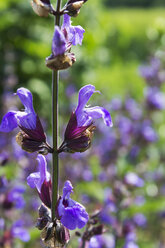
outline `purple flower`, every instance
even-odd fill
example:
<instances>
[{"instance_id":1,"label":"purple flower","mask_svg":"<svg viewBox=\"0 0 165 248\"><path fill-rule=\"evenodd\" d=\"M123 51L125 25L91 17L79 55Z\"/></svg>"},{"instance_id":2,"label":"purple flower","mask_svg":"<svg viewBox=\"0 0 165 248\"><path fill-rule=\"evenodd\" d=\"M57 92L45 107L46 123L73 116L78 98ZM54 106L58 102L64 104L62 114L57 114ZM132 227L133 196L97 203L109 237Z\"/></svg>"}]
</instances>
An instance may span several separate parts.
<instances>
[{"instance_id":1,"label":"purple flower","mask_svg":"<svg viewBox=\"0 0 165 248\"><path fill-rule=\"evenodd\" d=\"M16 208L20 209L24 207L25 206L25 202L23 196L23 195L25 191L25 187L22 185L18 186L17 186L12 189L8 194L8 201L13 202Z\"/></svg>"},{"instance_id":2,"label":"purple flower","mask_svg":"<svg viewBox=\"0 0 165 248\"><path fill-rule=\"evenodd\" d=\"M62 24L61 30L58 26L55 26L55 29L52 42L52 55L47 58L46 59L46 64L50 69L57 70L67 69L69 67L76 61L74 54L70 52L71 46L72 45L82 44L83 37L83 33L86 31L80 26L72 26L71 23L70 16L66 14L64 16L63 26Z\"/></svg>"},{"instance_id":3,"label":"purple flower","mask_svg":"<svg viewBox=\"0 0 165 248\"><path fill-rule=\"evenodd\" d=\"M29 152L34 152L39 150L44 153L48 153L51 149L47 143L46 142L46 137L44 133L43 128L39 119L34 110L33 105L33 100L31 92L27 89L22 87L18 89L16 94L17 94L25 108L25 110L23 111L10 111L5 115L4 116L0 125L0 132L9 132L18 127L20 127L21 131L22 132L19 132L16 138L17 142L22 148L23 149Z\"/></svg>"},{"instance_id":4,"label":"purple flower","mask_svg":"<svg viewBox=\"0 0 165 248\"><path fill-rule=\"evenodd\" d=\"M143 179L140 178L137 174L133 172L130 172L126 174L124 178L125 183L131 186L139 187L143 187L144 186L144 182Z\"/></svg>"},{"instance_id":5,"label":"purple flower","mask_svg":"<svg viewBox=\"0 0 165 248\"><path fill-rule=\"evenodd\" d=\"M148 81L152 81L154 78L155 80L158 75L158 72L160 68L160 60L157 58L153 58L151 61L150 65L145 66L141 66L139 69L141 76L145 78Z\"/></svg>"},{"instance_id":6,"label":"purple flower","mask_svg":"<svg viewBox=\"0 0 165 248\"><path fill-rule=\"evenodd\" d=\"M127 242L126 242L123 248L139 248L139 247L135 242L131 241Z\"/></svg>"},{"instance_id":7,"label":"purple flower","mask_svg":"<svg viewBox=\"0 0 165 248\"><path fill-rule=\"evenodd\" d=\"M90 147L91 141L95 127L93 124L93 120L96 119L102 118L106 126L113 126L110 114L105 108L99 106L91 107L86 107L86 105L88 101L93 94L94 93L99 91L95 91L95 86L91 85L86 85L80 89L79 94L78 101L78 105L76 109L72 114L66 129L65 134L64 141L60 147L59 152L65 151L66 152L82 152L86 150Z\"/></svg>"},{"instance_id":8,"label":"purple flower","mask_svg":"<svg viewBox=\"0 0 165 248\"><path fill-rule=\"evenodd\" d=\"M83 34L85 31L82 27L78 25L79 26L72 26L71 23L71 19L69 15L65 14L64 17L64 19L62 27L62 31L66 36L66 40L67 42L72 44L72 45L76 46L77 44L82 45L83 35Z\"/></svg>"},{"instance_id":9,"label":"purple flower","mask_svg":"<svg viewBox=\"0 0 165 248\"><path fill-rule=\"evenodd\" d=\"M143 137L145 140L145 141L149 142L153 142L157 141L157 137L158 138L156 133L154 129L152 128L151 123L149 120L144 120L141 126L141 133Z\"/></svg>"},{"instance_id":10,"label":"purple flower","mask_svg":"<svg viewBox=\"0 0 165 248\"><path fill-rule=\"evenodd\" d=\"M133 218L134 221L136 225L140 226L141 227L145 227L147 222L147 220L145 216L141 213L137 213Z\"/></svg>"},{"instance_id":11,"label":"purple flower","mask_svg":"<svg viewBox=\"0 0 165 248\"><path fill-rule=\"evenodd\" d=\"M19 185L14 187L7 193L5 198L3 204L4 209L9 209L13 207L13 206L17 208L18 209L22 209L25 205L25 203L23 195L25 191L25 187L23 185Z\"/></svg>"},{"instance_id":12,"label":"purple flower","mask_svg":"<svg viewBox=\"0 0 165 248\"><path fill-rule=\"evenodd\" d=\"M30 240L30 236L28 232L24 227L24 222L22 220L18 220L14 223L13 224L11 230L11 234L13 238L17 238L24 242L28 242Z\"/></svg>"},{"instance_id":13,"label":"purple flower","mask_svg":"<svg viewBox=\"0 0 165 248\"><path fill-rule=\"evenodd\" d=\"M32 188L36 188L39 194L41 200L46 206L50 208L51 206L51 179L50 174L47 170L47 165L45 157L43 155L39 154L37 158L39 166L39 172L35 172L30 174L27 178L27 184Z\"/></svg>"},{"instance_id":14,"label":"purple flower","mask_svg":"<svg viewBox=\"0 0 165 248\"><path fill-rule=\"evenodd\" d=\"M102 248L100 247L109 248L115 248L115 239L113 235L109 234L107 235L96 235L91 238L88 245L87 244L86 248Z\"/></svg>"},{"instance_id":15,"label":"purple flower","mask_svg":"<svg viewBox=\"0 0 165 248\"><path fill-rule=\"evenodd\" d=\"M165 108L165 94L160 91L157 87L149 87L151 88L147 88L145 94L147 99L146 99L148 104L152 111L153 107L155 109L161 110Z\"/></svg>"},{"instance_id":16,"label":"purple flower","mask_svg":"<svg viewBox=\"0 0 165 248\"><path fill-rule=\"evenodd\" d=\"M16 94L17 94L25 108L25 110L23 111L9 111L3 118L0 127L0 131L3 132L9 132L11 131L18 126L23 128L35 130L36 126L36 122L37 116L33 108L32 99L32 95L30 91L29 90L22 87L18 89Z\"/></svg>"},{"instance_id":17,"label":"purple flower","mask_svg":"<svg viewBox=\"0 0 165 248\"><path fill-rule=\"evenodd\" d=\"M73 188L71 183L70 181L66 181L63 190L63 195L59 200L57 209L58 215L60 219L62 224L67 228L71 230L73 230L77 228L83 228L87 222L89 218L84 206L75 201L70 198L70 194L73 192Z\"/></svg>"},{"instance_id":18,"label":"purple flower","mask_svg":"<svg viewBox=\"0 0 165 248\"><path fill-rule=\"evenodd\" d=\"M83 87L82 87L79 92L78 103L78 105L75 111L77 120L77 123L78 127L86 126L90 125L93 121L95 119L102 118L105 124L106 125L112 127L112 122L110 114L107 110L102 107L97 106L93 107L86 107L86 105L90 98L93 94L94 93L98 92L99 91L95 91L95 86L91 85L87 85Z\"/></svg>"}]
</instances>

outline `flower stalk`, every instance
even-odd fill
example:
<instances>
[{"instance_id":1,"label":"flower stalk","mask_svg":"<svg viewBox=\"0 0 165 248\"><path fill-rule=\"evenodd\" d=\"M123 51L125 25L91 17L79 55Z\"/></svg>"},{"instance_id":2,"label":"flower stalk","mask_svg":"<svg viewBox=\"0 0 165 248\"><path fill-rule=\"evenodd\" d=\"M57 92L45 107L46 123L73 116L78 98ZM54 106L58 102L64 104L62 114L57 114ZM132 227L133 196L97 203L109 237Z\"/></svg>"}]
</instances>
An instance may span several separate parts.
<instances>
[{"instance_id":1,"label":"flower stalk","mask_svg":"<svg viewBox=\"0 0 165 248\"><path fill-rule=\"evenodd\" d=\"M54 71L53 69L52 74L52 129L53 143L53 147L54 151L52 155L52 202L51 211L52 221L54 221L55 217L55 209L58 198L58 194L59 188L58 190L59 172L59 163L58 150L57 152L58 146L58 88L59 76L59 72L58 70ZM57 0L56 12L60 14L61 0ZM56 15L55 18L55 25L60 26L60 15Z\"/></svg>"}]
</instances>

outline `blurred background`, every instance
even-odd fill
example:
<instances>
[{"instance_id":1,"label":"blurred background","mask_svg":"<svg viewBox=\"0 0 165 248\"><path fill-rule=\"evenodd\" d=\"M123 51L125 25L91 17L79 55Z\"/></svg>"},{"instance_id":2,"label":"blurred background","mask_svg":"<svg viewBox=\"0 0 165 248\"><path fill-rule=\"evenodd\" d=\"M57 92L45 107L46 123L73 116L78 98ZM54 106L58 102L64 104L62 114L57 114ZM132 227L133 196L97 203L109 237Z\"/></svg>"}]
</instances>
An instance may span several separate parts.
<instances>
[{"instance_id":1,"label":"blurred background","mask_svg":"<svg viewBox=\"0 0 165 248\"><path fill-rule=\"evenodd\" d=\"M81 25L85 30L83 45L71 48L76 56L77 61L70 69L61 72L59 90L59 118L60 134L59 143L61 143L66 125L72 110L76 106L78 90L86 84L93 84L102 94L93 96L90 102L92 106L98 105L105 106L110 112L115 126L110 129L105 127L100 119L97 123L97 129L94 136L92 148L81 154L62 154L60 163L61 171L61 188L66 179L71 180L75 189L74 199L78 200L85 205L89 213L100 210L99 222L104 223L108 232L102 236L93 237L89 244L88 248L110 248L114 247L135 248L139 247L146 248L165 248L165 170L164 166L165 156L165 116L164 112L165 104L164 86L165 78L165 0L112 0L96 1L89 0L81 9L79 16L72 19L74 25ZM41 119L51 143L51 72L45 65L45 58L50 55L52 38L54 29L53 25L54 21L52 17L40 18L33 11L29 1L17 0L6 0L0 2L0 112L0 119L10 109L22 108L17 97L12 95L18 87L27 87L33 94L34 106ZM39 204L34 191L29 189L26 184L26 177L37 168L35 160L35 154L30 155L20 150L15 141L16 131L9 134L0 134L0 247L41 247L39 239L40 232L34 228ZM20 218L24 222L18 225L29 231L31 238L28 243L20 241L20 237L8 235L14 227L14 222ZM23 188L16 198L12 200L7 198L9 194L18 185ZM69 247L78 248L78 239L73 231ZM18 208L16 202L20 201L20 196L25 203Z\"/></svg>"}]
</instances>

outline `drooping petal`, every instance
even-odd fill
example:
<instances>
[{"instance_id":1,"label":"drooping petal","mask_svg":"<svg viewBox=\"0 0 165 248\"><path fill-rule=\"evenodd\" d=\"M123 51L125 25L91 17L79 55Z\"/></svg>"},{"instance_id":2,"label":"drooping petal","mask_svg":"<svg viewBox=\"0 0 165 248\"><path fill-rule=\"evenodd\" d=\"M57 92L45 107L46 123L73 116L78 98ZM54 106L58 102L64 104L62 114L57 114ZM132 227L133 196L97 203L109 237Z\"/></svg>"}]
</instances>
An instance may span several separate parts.
<instances>
[{"instance_id":1,"label":"drooping petal","mask_svg":"<svg viewBox=\"0 0 165 248\"><path fill-rule=\"evenodd\" d=\"M55 26L55 29L52 42L52 52L54 56L56 56L64 54L66 50L66 41L65 37L63 33L58 26Z\"/></svg>"},{"instance_id":2,"label":"drooping petal","mask_svg":"<svg viewBox=\"0 0 165 248\"><path fill-rule=\"evenodd\" d=\"M19 97L21 101L25 108L25 112L28 113L32 113L36 114L35 113L33 106L33 98L31 92L27 89L22 87L18 89L17 90L17 94Z\"/></svg>"},{"instance_id":3,"label":"drooping petal","mask_svg":"<svg viewBox=\"0 0 165 248\"><path fill-rule=\"evenodd\" d=\"M74 27L73 27L70 31L72 35L71 41L72 43L72 45L76 46L77 44L82 45L83 35L83 33L86 31L79 25Z\"/></svg>"},{"instance_id":4,"label":"drooping petal","mask_svg":"<svg viewBox=\"0 0 165 248\"><path fill-rule=\"evenodd\" d=\"M67 38L68 42L72 43L72 45L82 44L83 36L83 34L85 31L80 25L76 26L72 26L71 23L71 19L69 15L65 14L64 17L64 19L62 27L63 32L67 32Z\"/></svg>"},{"instance_id":5,"label":"drooping petal","mask_svg":"<svg viewBox=\"0 0 165 248\"><path fill-rule=\"evenodd\" d=\"M9 112L5 115L4 116L0 125L0 132L9 132L11 131L19 125L17 125L17 121L16 117L17 111L11 111Z\"/></svg>"},{"instance_id":6,"label":"drooping petal","mask_svg":"<svg viewBox=\"0 0 165 248\"><path fill-rule=\"evenodd\" d=\"M96 119L103 118L105 125L112 127L113 126L112 121L110 114L105 108L97 106L94 107L88 108L83 109L85 110L83 111L86 112L89 117L92 117L92 119Z\"/></svg>"}]
</instances>

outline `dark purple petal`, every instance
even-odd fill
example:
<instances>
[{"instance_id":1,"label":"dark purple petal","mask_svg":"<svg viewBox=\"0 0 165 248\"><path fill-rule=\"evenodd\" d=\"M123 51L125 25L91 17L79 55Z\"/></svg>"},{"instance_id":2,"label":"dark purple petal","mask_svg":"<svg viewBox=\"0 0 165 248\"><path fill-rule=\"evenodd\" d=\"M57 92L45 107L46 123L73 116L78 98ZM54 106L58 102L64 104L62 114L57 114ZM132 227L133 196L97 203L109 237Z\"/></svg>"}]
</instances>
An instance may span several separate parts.
<instances>
[{"instance_id":1,"label":"dark purple petal","mask_svg":"<svg viewBox=\"0 0 165 248\"><path fill-rule=\"evenodd\" d=\"M9 132L11 131L18 126L17 122L16 115L17 112L15 111L11 111L9 112L3 117L0 127L0 132Z\"/></svg>"},{"instance_id":2,"label":"dark purple petal","mask_svg":"<svg viewBox=\"0 0 165 248\"><path fill-rule=\"evenodd\" d=\"M55 29L52 42L52 52L54 56L61 55L65 53L66 49L66 41L65 37L63 33L58 26L55 26Z\"/></svg>"}]
</instances>

